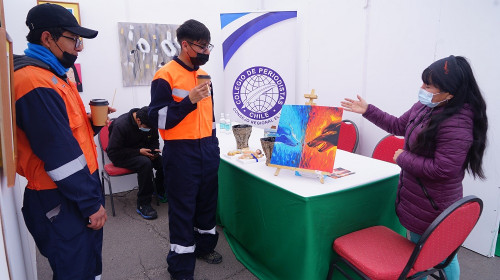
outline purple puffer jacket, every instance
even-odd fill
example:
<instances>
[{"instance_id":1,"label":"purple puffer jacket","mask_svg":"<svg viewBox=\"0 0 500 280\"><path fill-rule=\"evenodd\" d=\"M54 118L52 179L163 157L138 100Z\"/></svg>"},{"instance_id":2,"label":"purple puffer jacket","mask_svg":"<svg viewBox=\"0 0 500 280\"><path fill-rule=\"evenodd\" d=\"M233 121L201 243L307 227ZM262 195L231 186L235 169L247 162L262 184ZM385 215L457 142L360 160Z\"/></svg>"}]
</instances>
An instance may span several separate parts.
<instances>
[{"instance_id":1,"label":"purple puffer jacket","mask_svg":"<svg viewBox=\"0 0 500 280\"><path fill-rule=\"evenodd\" d=\"M421 235L438 215L453 203L463 197L463 188L462 183L465 173L464 163L473 141L473 113L468 104L458 113L447 119L441 124L434 143L428 147L426 151L417 154L409 151L415 145L417 137L429 121L431 115L439 112L443 109L438 107L432 109L418 102L412 106L413 107L398 118L388 114L370 104L367 110L363 116L374 124L388 132L405 138L405 146L404 150L397 159L397 163L401 168L396 205L396 212L402 225L409 230Z\"/></svg>"}]
</instances>

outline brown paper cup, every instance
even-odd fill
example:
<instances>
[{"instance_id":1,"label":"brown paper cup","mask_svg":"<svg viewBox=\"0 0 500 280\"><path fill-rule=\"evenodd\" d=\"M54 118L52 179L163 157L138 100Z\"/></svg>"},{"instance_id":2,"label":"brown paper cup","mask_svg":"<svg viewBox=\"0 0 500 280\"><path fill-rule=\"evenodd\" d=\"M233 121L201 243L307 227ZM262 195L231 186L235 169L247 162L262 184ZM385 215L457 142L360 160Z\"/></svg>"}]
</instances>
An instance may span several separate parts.
<instances>
[{"instance_id":1,"label":"brown paper cup","mask_svg":"<svg viewBox=\"0 0 500 280\"><path fill-rule=\"evenodd\" d=\"M210 82L211 81L211 77L208 75L198 75L197 78L197 84L199 85L206 82Z\"/></svg>"},{"instance_id":2,"label":"brown paper cup","mask_svg":"<svg viewBox=\"0 0 500 280\"><path fill-rule=\"evenodd\" d=\"M92 122L94 126L105 126L108 116L108 108L109 102L105 99L92 99L89 104L90 105Z\"/></svg>"},{"instance_id":3,"label":"brown paper cup","mask_svg":"<svg viewBox=\"0 0 500 280\"><path fill-rule=\"evenodd\" d=\"M260 139L263 150L266 157L266 165L268 165L270 163L273 149L275 140L275 137L266 137Z\"/></svg>"},{"instance_id":4,"label":"brown paper cup","mask_svg":"<svg viewBox=\"0 0 500 280\"><path fill-rule=\"evenodd\" d=\"M236 125L232 126L233 133L235 137L237 146L237 149L249 148L248 141L252 130L252 126L247 124L238 124L240 125Z\"/></svg>"}]
</instances>

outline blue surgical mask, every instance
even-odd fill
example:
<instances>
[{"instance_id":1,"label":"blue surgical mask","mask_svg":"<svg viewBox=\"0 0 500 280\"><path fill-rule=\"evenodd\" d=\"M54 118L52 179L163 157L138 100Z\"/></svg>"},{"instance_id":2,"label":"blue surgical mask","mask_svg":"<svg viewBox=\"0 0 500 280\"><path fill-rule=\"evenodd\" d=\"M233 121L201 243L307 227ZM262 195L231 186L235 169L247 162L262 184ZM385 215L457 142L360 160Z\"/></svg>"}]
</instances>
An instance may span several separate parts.
<instances>
[{"instance_id":1,"label":"blue surgical mask","mask_svg":"<svg viewBox=\"0 0 500 280\"><path fill-rule=\"evenodd\" d=\"M144 132L149 132L150 130L150 128L139 127L140 130Z\"/></svg>"},{"instance_id":2,"label":"blue surgical mask","mask_svg":"<svg viewBox=\"0 0 500 280\"><path fill-rule=\"evenodd\" d=\"M433 96L436 95L430 92L429 92L422 88L420 88L418 94L419 100L422 104L427 106L431 108L433 108L440 104L440 103L444 101L438 102L432 102Z\"/></svg>"}]
</instances>

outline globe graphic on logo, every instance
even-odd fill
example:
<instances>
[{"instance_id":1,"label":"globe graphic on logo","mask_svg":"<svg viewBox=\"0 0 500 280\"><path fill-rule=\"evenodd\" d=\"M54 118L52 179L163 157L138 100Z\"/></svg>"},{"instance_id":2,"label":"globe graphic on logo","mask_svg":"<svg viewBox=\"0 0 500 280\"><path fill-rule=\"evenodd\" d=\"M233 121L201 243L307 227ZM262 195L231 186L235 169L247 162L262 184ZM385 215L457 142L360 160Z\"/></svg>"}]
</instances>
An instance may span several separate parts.
<instances>
[{"instance_id":1,"label":"globe graphic on logo","mask_svg":"<svg viewBox=\"0 0 500 280\"><path fill-rule=\"evenodd\" d=\"M256 113L263 113L271 110L275 106L279 99L279 90L277 85L271 77L261 74L257 74L250 77L244 81L241 87L240 92L240 97L243 104L241 108L244 110L245 108Z\"/></svg>"}]
</instances>

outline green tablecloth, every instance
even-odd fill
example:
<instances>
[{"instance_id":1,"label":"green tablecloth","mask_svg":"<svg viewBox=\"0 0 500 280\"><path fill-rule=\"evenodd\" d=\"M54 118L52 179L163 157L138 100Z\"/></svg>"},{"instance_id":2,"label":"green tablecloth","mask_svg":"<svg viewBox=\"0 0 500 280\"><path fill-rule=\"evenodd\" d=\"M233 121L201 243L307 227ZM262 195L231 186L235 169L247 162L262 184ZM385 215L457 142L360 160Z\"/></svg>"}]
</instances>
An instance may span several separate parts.
<instances>
[{"instance_id":1,"label":"green tablecloth","mask_svg":"<svg viewBox=\"0 0 500 280\"><path fill-rule=\"evenodd\" d=\"M218 210L220 222L224 228L224 232L229 243L238 260L260 279L305 279L326 279L329 264L333 254L331 246L334 239L345 234L374 225L384 225L402 234L406 232L399 223L395 213L394 208L398 179L396 175L367 184L339 191L311 197L302 197L268 182L222 159L219 171L219 199Z\"/></svg>"}]
</instances>

